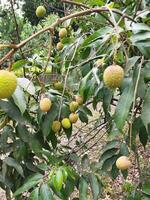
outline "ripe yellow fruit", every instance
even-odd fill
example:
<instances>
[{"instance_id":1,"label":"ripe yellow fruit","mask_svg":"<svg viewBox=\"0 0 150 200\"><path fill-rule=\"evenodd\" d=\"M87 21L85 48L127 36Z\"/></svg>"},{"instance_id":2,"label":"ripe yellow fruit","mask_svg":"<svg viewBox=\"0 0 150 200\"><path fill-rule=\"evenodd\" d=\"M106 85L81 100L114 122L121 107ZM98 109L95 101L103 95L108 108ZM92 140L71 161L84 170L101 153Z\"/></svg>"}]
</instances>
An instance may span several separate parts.
<instances>
[{"instance_id":1,"label":"ripe yellow fruit","mask_svg":"<svg viewBox=\"0 0 150 200\"><path fill-rule=\"evenodd\" d=\"M75 112L79 107L79 106L78 102L74 101L72 101L69 105L70 110L71 112Z\"/></svg>"},{"instance_id":2,"label":"ripe yellow fruit","mask_svg":"<svg viewBox=\"0 0 150 200\"><path fill-rule=\"evenodd\" d=\"M53 132L57 133L58 132L60 131L61 127L61 123L58 121L53 121L52 128Z\"/></svg>"},{"instance_id":3,"label":"ripe yellow fruit","mask_svg":"<svg viewBox=\"0 0 150 200\"><path fill-rule=\"evenodd\" d=\"M69 129L71 127L71 123L69 119L68 118L64 118L61 122L62 126L66 129Z\"/></svg>"},{"instance_id":4,"label":"ripe yellow fruit","mask_svg":"<svg viewBox=\"0 0 150 200\"><path fill-rule=\"evenodd\" d=\"M63 86L61 82L59 81L54 83L54 88L57 90L62 90L63 88Z\"/></svg>"},{"instance_id":5,"label":"ripe yellow fruit","mask_svg":"<svg viewBox=\"0 0 150 200\"><path fill-rule=\"evenodd\" d=\"M118 158L116 162L116 165L118 169L122 170L126 170L131 167L131 162L127 156L122 156Z\"/></svg>"},{"instance_id":6,"label":"ripe yellow fruit","mask_svg":"<svg viewBox=\"0 0 150 200\"><path fill-rule=\"evenodd\" d=\"M67 36L67 29L66 28L62 28L59 32L59 38L63 38Z\"/></svg>"},{"instance_id":7,"label":"ripe yellow fruit","mask_svg":"<svg viewBox=\"0 0 150 200\"><path fill-rule=\"evenodd\" d=\"M104 72L103 76L103 80L106 86L113 89L120 87L124 77L124 70L118 65L112 65L108 67L107 67Z\"/></svg>"},{"instance_id":8,"label":"ripe yellow fruit","mask_svg":"<svg viewBox=\"0 0 150 200\"><path fill-rule=\"evenodd\" d=\"M36 16L39 17L44 17L46 13L46 10L44 6L38 6L36 10Z\"/></svg>"},{"instance_id":9,"label":"ripe yellow fruit","mask_svg":"<svg viewBox=\"0 0 150 200\"><path fill-rule=\"evenodd\" d=\"M77 96L79 95L75 96L75 99L78 104L81 105L83 104L83 100L84 101L82 96Z\"/></svg>"},{"instance_id":10,"label":"ripe yellow fruit","mask_svg":"<svg viewBox=\"0 0 150 200\"><path fill-rule=\"evenodd\" d=\"M72 113L69 115L69 119L71 123L76 123L78 119L79 118L77 113Z\"/></svg>"},{"instance_id":11,"label":"ripe yellow fruit","mask_svg":"<svg viewBox=\"0 0 150 200\"><path fill-rule=\"evenodd\" d=\"M4 70L0 70L0 99L9 98L11 97L15 90L17 86L17 78L13 72L11 72Z\"/></svg>"},{"instance_id":12,"label":"ripe yellow fruit","mask_svg":"<svg viewBox=\"0 0 150 200\"><path fill-rule=\"evenodd\" d=\"M63 49L63 45L62 42L58 42L56 47L58 51L61 51Z\"/></svg>"},{"instance_id":13,"label":"ripe yellow fruit","mask_svg":"<svg viewBox=\"0 0 150 200\"><path fill-rule=\"evenodd\" d=\"M48 98L43 98L42 100L41 98L40 105L40 110L43 112L48 112L50 109L52 105L52 103L50 99Z\"/></svg>"}]
</instances>

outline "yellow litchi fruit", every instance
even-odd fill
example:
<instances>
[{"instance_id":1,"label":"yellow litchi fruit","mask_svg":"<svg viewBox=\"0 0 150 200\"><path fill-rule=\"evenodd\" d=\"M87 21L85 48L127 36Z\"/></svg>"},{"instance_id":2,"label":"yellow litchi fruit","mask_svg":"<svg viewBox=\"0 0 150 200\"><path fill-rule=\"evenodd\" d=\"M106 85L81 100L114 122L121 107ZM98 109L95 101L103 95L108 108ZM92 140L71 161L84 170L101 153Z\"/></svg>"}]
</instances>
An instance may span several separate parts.
<instances>
[{"instance_id":1,"label":"yellow litchi fruit","mask_svg":"<svg viewBox=\"0 0 150 200\"><path fill-rule=\"evenodd\" d=\"M103 76L103 80L106 86L112 89L114 89L120 87L124 77L124 70L118 65L112 65L108 67L107 67L104 72Z\"/></svg>"},{"instance_id":2,"label":"yellow litchi fruit","mask_svg":"<svg viewBox=\"0 0 150 200\"><path fill-rule=\"evenodd\" d=\"M4 70L0 70L0 99L9 98L11 97L15 90L17 86L17 78L13 72L11 72Z\"/></svg>"},{"instance_id":3,"label":"yellow litchi fruit","mask_svg":"<svg viewBox=\"0 0 150 200\"><path fill-rule=\"evenodd\" d=\"M78 102L74 101L72 101L69 105L70 110L71 112L75 112L79 107L79 106Z\"/></svg>"},{"instance_id":4,"label":"yellow litchi fruit","mask_svg":"<svg viewBox=\"0 0 150 200\"><path fill-rule=\"evenodd\" d=\"M79 118L77 113L72 113L69 115L69 119L71 123L76 123L78 119Z\"/></svg>"},{"instance_id":5,"label":"yellow litchi fruit","mask_svg":"<svg viewBox=\"0 0 150 200\"><path fill-rule=\"evenodd\" d=\"M69 129L71 127L71 123L69 119L68 118L64 118L61 122L62 126L66 129Z\"/></svg>"},{"instance_id":6,"label":"yellow litchi fruit","mask_svg":"<svg viewBox=\"0 0 150 200\"><path fill-rule=\"evenodd\" d=\"M76 95L75 98L76 102L80 105L82 105L84 101L82 96Z\"/></svg>"},{"instance_id":7,"label":"yellow litchi fruit","mask_svg":"<svg viewBox=\"0 0 150 200\"><path fill-rule=\"evenodd\" d=\"M43 98L42 100L41 98L40 105L40 110L43 112L48 112L50 109L52 105L52 103L50 99L48 98Z\"/></svg>"},{"instance_id":8,"label":"yellow litchi fruit","mask_svg":"<svg viewBox=\"0 0 150 200\"><path fill-rule=\"evenodd\" d=\"M131 167L131 162L127 156L122 156L118 158L116 162L116 165L118 169L122 170L126 170Z\"/></svg>"},{"instance_id":9,"label":"yellow litchi fruit","mask_svg":"<svg viewBox=\"0 0 150 200\"><path fill-rule=\"evenodd\" d=\"M58 51L61 51L63 49L63 45L62 42L58 42L56 47Z\"/></svg>"},{"instance_id":10,"label":"yellow litchi fruit","mask_svg":"<svg viewBox=\"0 0 150 200\"><path fill-rule=\"evenodd\" d=\"M56 133L60 131L61 127L61 123L58 121L53 121L52 126L52 131Z\"/></svg>"},{"instance_id":11,"label":"yellow litchi fruit","mask_svg":"<svg viewBox=\"0 0 150 200\"><path fill-rule=\"evenodd\" d=\"M61 39L67 36L67 29L66 28L62 28L59 32L59 38L61 38Z\"/></svg>"}]
</instances>

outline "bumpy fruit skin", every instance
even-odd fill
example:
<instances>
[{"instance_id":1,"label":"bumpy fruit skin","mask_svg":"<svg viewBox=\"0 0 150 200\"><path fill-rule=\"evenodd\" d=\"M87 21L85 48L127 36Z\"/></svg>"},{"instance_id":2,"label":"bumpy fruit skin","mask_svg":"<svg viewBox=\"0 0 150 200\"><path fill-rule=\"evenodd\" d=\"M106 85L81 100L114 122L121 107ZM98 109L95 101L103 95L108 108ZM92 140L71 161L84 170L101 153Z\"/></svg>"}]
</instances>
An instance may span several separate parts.
<instances>
[{"instance_id":1,"label":"bumpy fruit skin","mask_svg":"<svg viewBox=\"0 0 150 200\"><path fill-rule=\"evenodd\" d=\"M124 156L122 156L118 158L116 162L116 165L118 169L123 170L128 170L126 169L130 168L131 164L131 162L128 157Z\"/></svg>"},{"instance_id":2,"label":"bumpy fruit skin","mask_svg":"<svg viewBox=\"0 0 150 200\"><path fill-rule=\"evenodd\" d=\"M69 119L71 123L76 123L78 119L79 118L77 113L72 113L69 115Z\"/></svg>"},{"instance_id":3,"label":"bumpy fruit skin","mask_svg":"<svg viewBox=\"0 0 150 200\"><path fill-rule=\"evenodd\" d=\"M52 131L55 133L59 132L61 128L61 123L58 121L53 121L52 127Z\"/></svg>"},{"instance_id":4,"label":"bumpy fruit skin","mask_svg":"<svg viewBox=\"0 0 150 200\"><path fill-rule=\"evenodd\" d=\"M71 123L69 119L68 118L64 118L61 122L62 126L66 129L72 128L71 127Z\"/></svg>"},{"instance_id":5,"label":"bumpy fruit skin","mask_svg":"<svg viewBox=\"0 0 150 200\"><path fill-rule=\"evenodd\" d=\"M74 101L72 101L69 105L70 110L71 112L75 112L79 107L79 106L78 102Z\"/></svg>"},{"instance_id":6,"label":"bumpy fruit skin","mask_svg":"<svg viewBox=\"0 0 150 200\"><path fill-rule=\"evenodd\" d=\"M44 17L46 13L46 10L44 6L38 6L36 10L36 16L40 18L40 17Z\"/></svg>"},{"instance_id":7,"label":"bumpy fruit skin","mask_svg":"<svg viewBox=\"0 0 150 200\"><path fill-rule=\"evenodd\" d=\"M58 81L59 82L55 82L54 84L54 88L57 90L62 90L63 88L63 87L62 83Z\"/></svg>"},{"instance_id":8,"label":"bumpy fruit skin","mask_svg":"<svg viewBox=\"0 0 150 200\"><path fill-rule=\"evenodd\" d=\"M43 98L42 100L41 98L40 105L40 110L43 112L48 112L50 109L52 105L52 103L50 99L48 98Z\"/></svg>"},{"instance_id":9,"label":"bumpy fruit skin","mask_svg":"<svg viewBox=\"0 0 150 200\"><path fill-rule=\"evenodd\" d=\"M63 49L63 45L62 42L58 42L56 47L58 51L61 51Z\"/></svg>"},{"instance_id":10,"label":"bumpy fruit skin","mask_svg":"<svg viewBox=\"0 0 150 200\"><path fill-rule=\"evenodd\" d=\"M102 67L104 64L104 59L102 58L103 59L98 59L95 64L96 64L97 67Z\"/></svg>"},{"instance_id":11,"label":"bumpy fruit skin","mask_svg":"<svg viewBox=\"0 0 150 200\"><path fill-rule=\"evenodd\" d=\"M103 76L103 80L106 86L113 89L120 87L124 77L124 70L118 65L112 65L108 67L107 67L104 72Z\"/></svg>"},{"instance_id":12,"label":"bumpy fruit skin","mask_svg":"<svg viewBox=\"0 0 150 200\"><path fill-rule=\"evenodd\" d=\"M61 38L61 39L67 36L67 32L66 28L62 28L59 32L59 38Z\"/></svg>"},{"instance_id":13,"label":"bumpy fruit skin","mask_svg":"<svg viewBox=\"0 0 150 200\"><path fill-rule=\"evenodd\" d=\"M17 86L17 78L14 74L14 73L4 70L0 70L0 99L10 98L14 92Z\"/></svg>"},{"instance_id":14,"label":"bumpy fruit skin","mask_svg":"<svg viewBox=\"0 0 150 200\"><path fill-rule=\"evenodd\" d=\"M84 101L82 96L77 96L79 95L75 96L75 98L76 102L80 105L82 105Z\"/></svg>"}]
</instances>

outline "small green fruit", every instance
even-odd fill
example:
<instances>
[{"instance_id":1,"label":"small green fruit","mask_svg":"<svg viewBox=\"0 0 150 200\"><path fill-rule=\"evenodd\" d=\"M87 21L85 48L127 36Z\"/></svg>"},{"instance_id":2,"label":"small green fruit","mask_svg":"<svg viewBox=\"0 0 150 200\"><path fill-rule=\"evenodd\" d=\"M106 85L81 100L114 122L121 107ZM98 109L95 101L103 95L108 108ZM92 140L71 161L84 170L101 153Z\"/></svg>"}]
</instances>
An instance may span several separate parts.
<instances>
[{"instance_id":1,"label":"small green fruit","mask_svg":"<svg viewBox=\"0 0 150 200\"><path fill-rule=\"evenodd\" d=\"M64 128L67 129L71 128L71 123L69 119L68 118L64 118L61 123Z\"/></svg>"},{"instance_id":2,"label":"small green fruit","mask_svg":"<svg viewBox=\"0 0 150 200\"><path fill-rule=\"evenodd\" d=\"M36 10L36 16L40 18L40 17L44 17L46 13L46 10L44 6L38 6Z\"/></svg>"},{"instance_id":3,"label":"small green fruit","mask_svg":"<svg viewBox=\"0 0 150 200\"><path fill-rule=\"evenodd\" d=\"M58 81L59 82L55 82L54 84L54 88L57 90L62 90L63 88L63 87L62 83Z\"/></svg>"},{"instance_id":4,"label":"small green fruit","mask_svg":"<svg viewBox=\"0 0 150 200\"><path fill-rule=\"evenodd\" d=\"M0 99L10 98L15 91L17 86L17 77L13 74L15 73L4 70L0 70Z\"/></svg>"},{"instance_id":5,"label":"small green fruit","mask_svg":"<svg viewBox=\"0 0 150 200\"><path fill-rule=\"evenodd\" d=\"M60 131L61 127L61 123L58 121L53 121L52 128L53 132L57 133L58 132Z\"/></svg>"},{"instance_id":6,"label":"small green fruit","mask_svg":"<svg viewBox=\"0 0 150 200\"><path fill-rule=\"evenodd\" d=\"M74 101L72 101L69 105L70 110L71 112L75 112L79 107L79 106L78 102Z\"/></svg>"},{"instance_id":7,"label":"small green fruit","mask_svg":"<svg viewBox=\"0 0 150 200\"><path fill-rule=\"evenodd\" d=\"M122 69L123 68L117 65L112 65L108 67L107 67L104 72L103 76L103 80L106 86L112 89L114 89L120 87L124 77L124 70Z\"/></svg>"}]
</instances>

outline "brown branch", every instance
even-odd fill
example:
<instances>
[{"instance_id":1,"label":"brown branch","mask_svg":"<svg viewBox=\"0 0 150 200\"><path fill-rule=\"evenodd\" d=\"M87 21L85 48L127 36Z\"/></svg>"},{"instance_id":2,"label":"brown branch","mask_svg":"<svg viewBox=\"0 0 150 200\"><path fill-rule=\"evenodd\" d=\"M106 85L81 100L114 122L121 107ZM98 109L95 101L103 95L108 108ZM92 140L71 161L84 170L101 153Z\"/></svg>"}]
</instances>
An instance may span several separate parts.
<instances>
[{"instance_id":1,"label":"brown branch","mask_svg":"<svg viewBox=\"0 0 150 200\"><path fill-rule=\"evenodd\" d=\"M30 37L16 45L16 50L20 49L21 48L28 43L28 42L36 37L41 34L45 32L50 30L51 31L52 31L59 25L65 21L69 19L70 19L83 16L86 15L90 15L88 14L94 13L109 12L109 9L105 7L100 7L102 8L96 8L88 9L83 11L77 12L61 18L57 19L57 21L55 22L50 26L43 29L42 29L34 34L30 36ZM116 9L112 9L112 13L113 12L117 14L122 16L123 15L125 19L126 18L131 19L129 20L134 21L131 16L125 15L127 14L122 14L122 12ZM5 56L0 60L0 64L1 64L6 60L11 57L12 57L15 52L14 50L10 50L12 51L8 52L7 56Z\"/></svg>"},{"instance_id":2,"label":"brown branch","mask_svg":"<svg viewBox=\"0 0 150 200\"><path fill-rule=\"evenodd\" d=\"M62 3L66 3L74 5L88 9L89 7L81 3L76 2L69 0L61 0Z\"/></svg>"}]
</instances>

